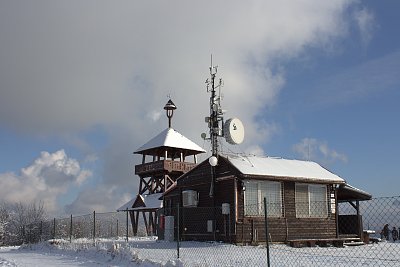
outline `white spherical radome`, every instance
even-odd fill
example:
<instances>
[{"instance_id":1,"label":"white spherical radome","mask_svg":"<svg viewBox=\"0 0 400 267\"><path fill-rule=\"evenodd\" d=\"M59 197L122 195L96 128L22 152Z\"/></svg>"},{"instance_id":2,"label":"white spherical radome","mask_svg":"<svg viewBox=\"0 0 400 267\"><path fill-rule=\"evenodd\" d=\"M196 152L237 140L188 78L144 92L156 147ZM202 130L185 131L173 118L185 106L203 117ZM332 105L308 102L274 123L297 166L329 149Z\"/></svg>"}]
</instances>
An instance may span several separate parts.
<instances>
[{"instance_id":1,"label":"white spherical radome","mask_svg":"<svg viewBox=\"0 0 400 267\"><path fill-rule=\"evenodd\" d=\"M212 155L209 159L209 161L210 165L214 167L218 164L218 160L217 157L213 156Z\"/></svg>"}]
</instances>

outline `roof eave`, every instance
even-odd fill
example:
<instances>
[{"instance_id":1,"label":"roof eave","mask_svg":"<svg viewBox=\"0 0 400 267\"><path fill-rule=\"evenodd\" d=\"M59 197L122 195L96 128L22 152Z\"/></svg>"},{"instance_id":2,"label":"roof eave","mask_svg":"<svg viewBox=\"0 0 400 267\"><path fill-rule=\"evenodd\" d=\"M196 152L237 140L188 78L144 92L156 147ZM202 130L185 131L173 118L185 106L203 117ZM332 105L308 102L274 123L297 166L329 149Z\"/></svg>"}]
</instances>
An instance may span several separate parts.
<instances>
[{"instance_id":1,"label":"roof eave","mask_svg":"<svg viewBox=\"0 0 400 267\"><path fill-rule=\"evenodd\" d=\"M277 176L265 175L245 174L240 175L245 179L250 179L248 178L255 179L273 180L280 181L291 181L298 182L313 183L334 184L345 184L345 180L337 180L326 178L321 178L301 177L295 177Z\"/></svg>"},{"instance_id":2,"label":"roof eave","mask_svg":"<svg viewBox=\"0 0 400 267\"><path fill-rule=\"evenodd\" d=\"M338 202L356 201L360 201L371 200L373 196L369 193L360 189L354 187L346 183L339 186L338 191Z\"/></svg>"},{"instance_id":3,"label":"roof eave","mask_svg":"<svg viewBox=\"0 0 400 267\"><path fill-rule=\"evenodd\" d=\"M147 155L157 154L157 150L162 149L173 149L184 150L190 153L186 154L188 156L195 155L203 153L207 153L206 152L205 150L197 150L181 148L177 147L165 146L161 146L159 147L155 147L138 150L134 151L133 154L146 154L147 151L148 153ZM152 152L154 153L151 153Z\"/></svg>"}]
</instances>

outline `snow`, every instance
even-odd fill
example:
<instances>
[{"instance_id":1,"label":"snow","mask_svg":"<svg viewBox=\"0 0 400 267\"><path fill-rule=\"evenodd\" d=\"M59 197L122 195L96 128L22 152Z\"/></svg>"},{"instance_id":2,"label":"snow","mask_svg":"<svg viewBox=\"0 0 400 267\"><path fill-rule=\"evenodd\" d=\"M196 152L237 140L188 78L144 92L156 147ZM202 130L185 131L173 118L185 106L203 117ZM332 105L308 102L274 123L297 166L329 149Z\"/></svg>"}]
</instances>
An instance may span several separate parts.
<instances>
[{"instance_id":1,"label":"snow","mask_svg":"<svg viewBox=\"0 0 400 267\"><path fill-rule=\"evenodd\" d=\"M167 128L159 134L135 151L135 153L139 153L148 150L159 147L169 147L185 149L191 151L196 152L192 154L205 153L205 150L172 128Z\"/></svg>"},{"instance_id":2,"label":"snow","mask_svg":"<svg viewBox=\"0 0 400 267\"><path fill-rule=\"evenodd\" d=\"M0 266L17 266L21 267L30 266L141 266L149 267L156 266L267 266L267 249L263 246L238 246L215 242L199 242L189 241L181 243L179 260L177 256L177 242L160 241L155 238L149 237L147 238L130 238L128 243L121 239L97 239L95 243L89 239L80 239L74 240L70 243L64 240L53 240L31 245L24 245L20 247L0 247ZM270 258L271 266L377 266L400 266L400 243L388 242L384 241L377 244L339 248L332 247L294 248L281 244L275 244L270 246Z\"/></svg>"},{"instance_id":3,"label":"snow","mask_svg":"<svg viewBox=\"0 0 400 267\"><path fill-rule=\"evenodd\" d=\"M314 162L310 161L292 160L280 158L253 156L248 156L244 157L235 155L230 155L226 157L242 174L251 175L269 176L295 179L312 182L313 181L326 182L338 184L344 184L345 180Z\"/></svg>"},{"instance_id":4,"label":"snow","mask_svg":"<svg viewBox=\"0 0 400 267\"><path fill-rule=\"evenodd\" d=\"M23 267L28 266L98 266L102 264L102 262L95 261L87 258L70 255L64 255L59 253L47 252L44 250L39 250L19 249L14 247L10 247L6 248L2 248L0 251L0 266L19 266Z\"/></svg>"},{"instance_id":5,"label":"snow","mask_svg":"<svg viewBox=\"0 0 400 267\"><path fill-rule=\"evenodd\" d=\"M157 209L162 208L163 202L159 199L162 197L162 193L156 193L152 194L138 195L119 208L118 207L117 211L126 211L126 209L131 210L151 209ZM137 207L133 208L132 207L135 202L137 198L138 197L140 197L145 206L141 207Z\"/></svg>"}]
</instances>

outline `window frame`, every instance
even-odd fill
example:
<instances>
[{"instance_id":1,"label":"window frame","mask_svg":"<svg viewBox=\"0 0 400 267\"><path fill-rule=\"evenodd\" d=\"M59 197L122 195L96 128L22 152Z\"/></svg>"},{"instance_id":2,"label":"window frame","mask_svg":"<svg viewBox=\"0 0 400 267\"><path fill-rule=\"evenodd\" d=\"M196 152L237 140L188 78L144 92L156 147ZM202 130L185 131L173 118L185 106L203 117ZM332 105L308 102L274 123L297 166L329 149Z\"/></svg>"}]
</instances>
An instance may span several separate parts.
<instances>
[{"instance_id":1,"label":"window frame","mask_svg":"<svg viewBox=\"0 0 400 267\"><path fill-rule=\"evenodd\" d=\"M243 200L244 208L244 217L260 217L264 216L264 197L267 197L267 212L268 218L279 218L283 217L283 202L284 204L283 195L283 183L279 181L261 180L243 180L246 189L244 193L244 202ZM275 212L271 212L271 208L268 204L268 196L275 198L275 204L279 205L279 210L277 207ZM255 191L256 197L251 196L249 192L250 190ZM276 189L279 184L279 189L268 193L268 188L272 190ZM251 202L254 203L248 203L250 198L252 198Z\"/></svg>"},{"instance_id":2,"label":"window frame","mask_svg":"<svg viewBox=\"0 0 400 267\"><path fill-rule=\"evenodd\" d=\"M328 218L329 214L328 199L328 186L325 184L315 184L299 183L295 183L295 208L296 218L319 218L321 219ZM305 191L304 189L308 189Z\"/></svg>"}]
</instances>

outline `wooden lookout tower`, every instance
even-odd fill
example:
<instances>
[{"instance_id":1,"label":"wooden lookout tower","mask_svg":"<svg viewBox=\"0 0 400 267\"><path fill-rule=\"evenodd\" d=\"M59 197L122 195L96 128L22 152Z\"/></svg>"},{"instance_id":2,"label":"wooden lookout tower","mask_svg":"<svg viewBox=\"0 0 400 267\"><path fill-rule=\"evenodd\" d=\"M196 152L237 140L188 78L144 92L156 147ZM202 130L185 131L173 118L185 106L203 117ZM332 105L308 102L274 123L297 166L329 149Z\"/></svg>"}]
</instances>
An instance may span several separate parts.
<instances>
[{"instance_id":1,"label":"wooden lookout tower","mask_svg":"<svg viewBox=\"0 0 400 267\"><path fill-rule=\"evenodd\" d=\"M135 166L135 174L139 176L139 184L138 193L136 197L117 210L129 211L134 235L137 235L140 213L142 213L143 218L146 229L148 235L155 234L157 217L157 210L163 207L161 198L162 194L172 186L178 177L194 168L197 164L197 155L200 153L205 153L205 150L172 128L171 123L174 111L177 108L170 98L164 108L168 119L168 128L164 130L133 153L142 155L142 163Z\"/></svg>"}]
</instances>

